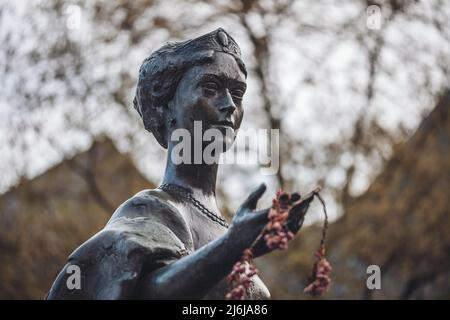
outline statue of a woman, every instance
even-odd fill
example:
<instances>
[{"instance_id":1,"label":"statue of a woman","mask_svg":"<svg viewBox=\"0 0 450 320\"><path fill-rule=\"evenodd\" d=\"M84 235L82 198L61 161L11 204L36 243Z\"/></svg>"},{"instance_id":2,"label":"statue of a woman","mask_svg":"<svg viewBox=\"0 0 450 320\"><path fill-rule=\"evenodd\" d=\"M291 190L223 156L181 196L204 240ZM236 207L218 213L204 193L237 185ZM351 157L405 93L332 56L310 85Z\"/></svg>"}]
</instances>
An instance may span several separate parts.
<instances>
[{"instance_id":1,"label":"statue of a woman","mask_svg":"<svg viewBox=\"0 0 450 320\"><path fill-rule=\"evenodd\" d=\"M168 149L167 163L163 181L159 188L140 192L123 203L114 213L104 228L72 253L47 295L47 299L223 299L227 291L226 277L234 264L241 258L243 251L253 243L268 221L268 209L256 210L257 202L267 188L263 184L251 193L238 210L229 226L216 205L215 190L218 164L174 162L170 154L177 142L170 138L175 129L185 129L196 139L202 139L194 136L194 121L201 121L203 131L213 127L223 133L238 131L244 113L242 100L246 87L247 72L238 45L223 29L219 29L192 40L167 44L156 51L144 61L140 69L134 105L142 118L146 129L152 133L163 147ZM294 234L301 226L310 201L306 200L291 209L287 226ZM262 299L270 297L268 289L258 277L254 275L252 285L248 293L249 299ZM262 240L254 249L255 257L270 253ZM70 285L75 271L79 271L80 281L78 286Z\"/></svg>"}]
</instances>

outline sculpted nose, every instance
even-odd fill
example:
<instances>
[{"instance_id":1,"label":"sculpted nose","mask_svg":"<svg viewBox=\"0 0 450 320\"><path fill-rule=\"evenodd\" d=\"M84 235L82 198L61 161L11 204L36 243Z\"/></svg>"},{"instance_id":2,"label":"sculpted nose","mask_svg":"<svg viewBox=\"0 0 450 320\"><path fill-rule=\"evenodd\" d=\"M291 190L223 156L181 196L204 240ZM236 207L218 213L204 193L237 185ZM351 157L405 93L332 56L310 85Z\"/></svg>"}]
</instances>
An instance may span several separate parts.
<instances>
[{"instance_id":1,"label":"sculpted nose","mask_svg":"<svg viewBox=\"0 0 450 320\"><path fill-rule=\"evenodd\" d=\"M228 89L227 89L224 96L222 98L219 106L219 110L222 112L226 113L227 116L231 116L234 112L236 110L236 106Z\"/></svg>"}]
</instances>

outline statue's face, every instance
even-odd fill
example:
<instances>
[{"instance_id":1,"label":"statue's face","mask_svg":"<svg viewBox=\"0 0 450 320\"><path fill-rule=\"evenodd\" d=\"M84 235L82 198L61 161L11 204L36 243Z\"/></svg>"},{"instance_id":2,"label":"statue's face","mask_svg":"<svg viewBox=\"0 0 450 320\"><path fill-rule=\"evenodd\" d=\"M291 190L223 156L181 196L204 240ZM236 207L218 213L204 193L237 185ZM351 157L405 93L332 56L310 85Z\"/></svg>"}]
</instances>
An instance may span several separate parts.
<instances>
[{"instance_id":1,"label":"statue's face","mask_svg":"<svg viewBox=\"0 0 450 320\"><path fill-rule=\"evenodd\" d=\"M223 142L230 146L234 140L234 136L241 124L243 114L242 99L246 89L245 75L240 69L233 56L225 53L215 52L213 56L212 62L190 68L184 75L179 83L175 94L169 105L175 124L170 130L182 128L187 130L191 133L191 137L194 137L194 121L201 121L203 133L208 129L216 129L222 133ZM195 136L195 139L202 138ZM171 135L169 131L169 140Z\"/></svg>"}]
</instances>

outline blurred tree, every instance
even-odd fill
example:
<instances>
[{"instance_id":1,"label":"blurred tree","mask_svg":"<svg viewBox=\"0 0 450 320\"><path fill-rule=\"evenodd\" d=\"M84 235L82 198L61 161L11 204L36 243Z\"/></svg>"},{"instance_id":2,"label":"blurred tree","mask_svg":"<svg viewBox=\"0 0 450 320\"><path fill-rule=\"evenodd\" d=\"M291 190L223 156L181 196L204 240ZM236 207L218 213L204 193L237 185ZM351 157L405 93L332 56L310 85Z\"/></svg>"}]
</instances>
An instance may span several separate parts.
<instances>
[{"instance_id":1,"label":"blurred tree","mask_svg":"<svg viewBox=\"0 0 450 320\"><path fill-rule=\"evenodd\" d=\"M450 237L448 231L450 227L450 201L448 195L450 184L450 90L442 96L439 103L408 142L395 145L393 157L388 161L379 175L364 194L356 198L350 198L345 216L330 226L326 248L333 267L332 277L333 281L326 298L343 299L450 299ZM289 255L278 253L267 258L261 265L269 285L273 285L273 292L276 298L304 298L302 291L312 264L312 254L318 244L320 232L317 227L313 226L306 229L293 244ZM366 270L369 265L378 265L381 270L381 290L369 290L366 286Z\"/></svg>"},{"instance_id":2,"label":"blurred tree","mask_svg":"<svg viewBox=\"0 0 450 320\"><path fill-rule=\"evenodd\" d=\"M134 167L128 156L119 153L110 140L102 139L95 142L89 150L65 161L50 169L46 173L31 180L22 180L17 187L0 196L0 284L0 299L43 299L70 253L104 226L115 209L124 201L142 189L154 187Z\"/></svg>"},{"instance_id":3,"label":"blurred tree","mask_svg":"<svg viewBox=\"0 0 450 320\"><path fill-rule=\"evenodd\" d=\"M161 177L163 161L155 161L163 156L162 150L149 140L130 105L139 63L166 40L175 40L197 35L222 25L234 35L242 46L250 69L250 83L244 127L268 127L281 130L280 147L280 169L272 181L268 176L267 182L282 185L288 189L309 189L319 183L325 184L328 200L345 207L351 194L362 192L391 153L391 145L408 137L428 110L423 105L431 105L440 90L449 82L450 31L446 22L450 15L450 7L445 1L401 1L397 0L357 1L335 4L325 1L176 1L64 1L51 0L43 2L18 5L3 4L1 11L2 67L1 103L4 117L9 120L2 133L2 168L12 168L16 171L4 170L3 188L7 188L19 176L41 171L67 154L73 154L86 147L95 135L105 133L111 136L122 151L131 151L138 166L150 180L156 181ZM237 205L235 188L227 188L238 179L248 183L239 187L243 192L261 178L257 167L236 167L223 169L220 196L234 201L223 201L223 206L232 211ZM379 7L379 25L369 26L368 6ZM80 10L79 25L68 25L75 4ZM29 160L40 157L40 162Z\"/></svg>"}]
</instances>

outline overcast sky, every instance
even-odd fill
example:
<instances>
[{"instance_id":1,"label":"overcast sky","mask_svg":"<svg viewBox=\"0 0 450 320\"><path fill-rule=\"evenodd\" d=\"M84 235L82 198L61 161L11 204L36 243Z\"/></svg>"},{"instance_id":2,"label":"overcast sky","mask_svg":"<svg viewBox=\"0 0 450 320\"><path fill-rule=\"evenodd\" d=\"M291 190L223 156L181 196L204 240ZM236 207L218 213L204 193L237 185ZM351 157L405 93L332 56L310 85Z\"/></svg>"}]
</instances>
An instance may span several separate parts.
<instances>
[{"instance_id":1,"label":"overcast sky","mask_svg":"<svg viewBox=\"0 0 450 320\"><path fill-rule=\"evenodd\" d=\"M40 5L35 1L2 2L0 4L0 44L0 61L0 192L5 191L17 182L18 177L23 174L30 178L43 172L60 161L62 156L73 154L89 147L93 135L105 133L113 139L121 151L131 153L139 169L150 179L157 181L161 178L164 166L163 152L152 137L142 129L137 115L114 103L110 94L122 83L118 80L123 72L135 81L140 62L168 39L168 33L160 30L149 33L148 40L138 46L128 47L128 33L122 32L110 43L96 43L96 38L109 32L108 25L92 20L92 6L80 7L80 26L69 31L73 11L67 11L65 16L56 17L43 10L36 10ZM436 30L418 20L397 19L384 29L386 45L381 54L380 63L383 68L375 80L375 93L368 109L365 93L368 78L365 52L350 38L336 41L335 35L323 33L304 34L295 32L295 21L285 21L275 39L274 54L271 65L288 111L284 114L286 130L304 143L305 148L321 163L321 146L351 134L352 123L361 112L367 113L394 135L401 126L412 132L432 107L437 94L448 84L448 74L444 74L439 64L449 65L450 45ZM322 1L299 1L294 8L299 11L305 24L332 25L356 16L353 28L373 33L378 31L367 28L367 16L357 1L340 2ZM342 167L338 166L326 172L327 184L337 186L343 183L345 161L358 161L357 177L352 185L355 194L364 191L379 168L362 158L356 159L344 153L341 157ZM207 4L186 7L178 1L162 1L148 15L172 16L173 22L206 16L212 12ZM236 206L250 185L262 180L272 184L271 178L255 174L243 184L241 172L248 167L232 166L221 170L221 176ZM246 37L234 24L232 19L224 17L187 33L186 37L194 37L222 26L230 32L241 46L245 61L251 65L254 60ZM247 93L244 101L246 112L242 128L261 128L260 101L257 95L257 84L250 74ZM45 55L47 48L54 45L60 35L65 33L80 46L80 58L53 58ZM322 169L318 167L301 167L297 173L301 176L303 189L311 189L316 185ZM69 75L76 59L83 60L83 71L79 75L74 69L71 79L62 79L55 76L61 63ZM414 9L425 15L435 1L424 1ZM38 59L30 59L30 52L40 47L41 54ZM445 1L440 14L449 16L450 4ZM300 149L296 151L300 160L309 153ZM33 129L34 124L44 124L38 133ZM250 22L257 31L259 22L256 18ZM128 100L130 109L134 87L129 92ZM72 2L66 0L65 7L69 9ZM110 18L120 19L120 12ZM308 77L312 80L307 83L301 81ZM58 147L48 142L49 137Z\"/></svg>"}]
</instances>

